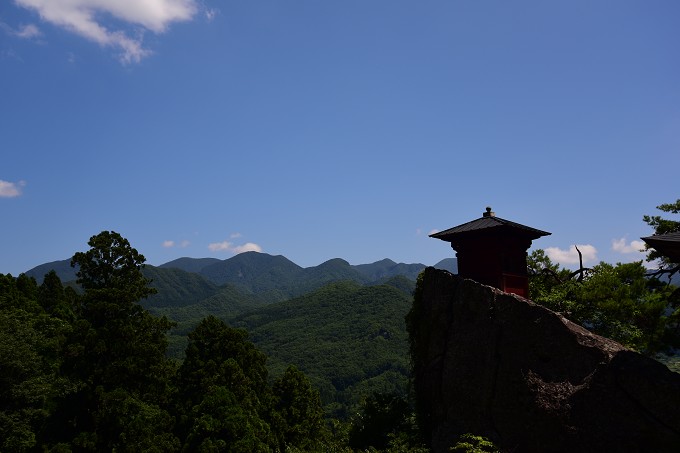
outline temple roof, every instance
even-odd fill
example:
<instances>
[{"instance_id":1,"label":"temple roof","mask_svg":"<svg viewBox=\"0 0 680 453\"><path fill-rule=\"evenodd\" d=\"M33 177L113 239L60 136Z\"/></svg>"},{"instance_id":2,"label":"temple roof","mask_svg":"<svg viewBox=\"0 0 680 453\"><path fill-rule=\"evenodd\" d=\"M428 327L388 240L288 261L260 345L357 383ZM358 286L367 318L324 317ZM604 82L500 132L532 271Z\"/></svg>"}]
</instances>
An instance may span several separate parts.
<instances>
[{"instance_id":1,"label":"temple roof","mask_svg":"<svg viewBox=\"0 0 680 453\"><path fill-rule=\"evenodd\" d=\"M497 217L488 206L486 211L481 218L447 229L437 233L431 234L430 237L439 239L450 242L455 237L475 232L494 232L503 230L507 231L510 230L517 234L532 239L536 239L540 237L550 235L550 233Z\"/></svg>"},{"instance_id":2,"label":"temple roof","mask_svg":"<svg viewBox=\"0 0 680 453\"><path fill-rule=\"evenodd\" d=\"M661 254L666 256L673 262L680 262L680 232L673 233L669 233L640 238L644 241L651 247L657 250Z\"/></svg>"}]
</instances>

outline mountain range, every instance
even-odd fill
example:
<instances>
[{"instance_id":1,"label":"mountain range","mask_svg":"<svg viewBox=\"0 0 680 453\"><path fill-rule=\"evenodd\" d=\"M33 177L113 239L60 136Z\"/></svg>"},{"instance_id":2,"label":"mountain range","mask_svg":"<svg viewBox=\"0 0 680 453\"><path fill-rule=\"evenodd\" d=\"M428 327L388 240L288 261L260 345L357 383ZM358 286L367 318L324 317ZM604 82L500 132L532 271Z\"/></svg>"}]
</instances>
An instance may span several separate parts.
<instances>
[{"instance_id":1,"label":"mountain range","mask_svg":"<svg viewBox=\"0 0 680 453\"><path fill-rule=\"evenodd\" d=\"M269 356L268 367L273 376L282 373L289 364L293 364L306 373L320 391L328 413L340 418L347 417L360 400L373 392L402 393L407 392L408 360L408 345L404 317L409 309L418 274L425 268L424 264L405 264L386 259L368 264L352 265L338 257L313 267L303 268L284 257L254 252L246 252L225 260L210 258L182 258L157 266L146 265L143 272L158 292L140 303L155 315L166 316L177 324L169 333L168 355L181 359L187 344L187 335L205 316L214 315L225 320L232 326L246 328L253 342ZM75 285L76 274L68 259L39 265L25 273L40 282L48 271L54 270L64 283ZM433 266L456 273L457 261L451 257Z\"/></svg>"},{"instance_id":2,"label":"mountain range","mask_svg":"<svg viewBox=\"0 0 680 453\"><path fill-rule=\"evenodd\" d=\"M145 275L153 280L152 285L158 290L158 294L150 298L144 305L162 307L191 305L221 292L227 287L252 296L266 304L285 300L305 294L331 282L342 281L351 281L364 285L380 284L396 276L403 276L415 282L418 274L427 266L419 263L411 264L397 263L387 258L370 264L351 265L346 261L339 258L329 260L317 266L304 268L283 256L254 252L245 252L224 260L213 258L180 258L158 266L146 265L143 271ZM47 272L54 270L63 282L76 281L76 270L70 266L70 259L42 264L26 272L27 276L33 277L40 283ZM436 263L434 267L457 273L457 263L455 258L449 258Z\"/></svg>"},{"instance_id":3,"label":"mountain range","mask_svg":"<svg viewBox=\"0 0 680 453\"><path fill-rule=\"evenodd\" d=\"M270 373L277 377L291 363L306 373L320 392L328 414L343 419L350 417L360 400L375 392L405 394L408 380L408 338L404 318L410 307L417 276L426 267L423 263L405 264L386 259L369 264L353 265L342 259L332 259L314 267L303 268L285 257L253 252L246 252L225 260L210 258L180 258L158 266L146 265L143 272L159 292L140 303L155 315L166 316L177 324L169 333L168 356L182 358L187 344L187 334L206 316L215 315L235 327L245 328L253 342L267 354ZM41 282L45 274L53 269L64 283L75 286L76 275L68 259L44 264L27 271L27 275ZM457 273L456 258L448 258L432 266Z\"/></svg>"}]
</instances>

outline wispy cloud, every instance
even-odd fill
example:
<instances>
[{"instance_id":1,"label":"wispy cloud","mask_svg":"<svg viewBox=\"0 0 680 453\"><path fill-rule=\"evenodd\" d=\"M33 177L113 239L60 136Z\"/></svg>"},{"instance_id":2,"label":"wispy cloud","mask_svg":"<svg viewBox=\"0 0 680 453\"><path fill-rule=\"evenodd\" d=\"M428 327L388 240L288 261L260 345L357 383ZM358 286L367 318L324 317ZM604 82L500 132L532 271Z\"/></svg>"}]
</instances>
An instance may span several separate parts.
<instances>
[{"instance_id":1,"label":"wispy cloud","mask_svg":"<svg viewBox=\"0 0 680 453\"><path fill-rule=\"evenodd\" d=\"M24 181L20 181L17 183L0 180L0 197L5 198L12 198L20 196L22 193L22 187L24 187L26 183Z\"/></svg>"},{"instance_id":2,"label":"wispy cloud","mask_svg":"<svg viewBox=\"0 0 680 453\"><path fill-rule=\"evenodd\" d=\"M190 245L190 241L186 240L184 240L180 242L179 243L173 240L167 240L162 243L163 248L171 248L175 247L184 248L188 247Z\"/></svg>"},{"instance_id":3,"label":"wispy cloud","mask_svg":"<svg viewBox=\"0 0 680 453\"><path fill-rule=\"evenodd\" d=\"M235 254L251 251L262 252L262 247L257 244L250 242L240 245L235 245L229 241L218 242L209 244L208 249L213 252L227 252Z\"/></svg>"},{"instance_id":4,"label":"wispy cloud","mask_svg":"<svg viewBox=\"0 0 680 453\"><path fill-rule=\"evenodd\" d=\"M6 34L24 39L31 39L40 37L42 34L38 27L33 24L25 24L21 25L17 28L14 28L4 22L0 21L0 29L4 31Z\"/></svg>"},{"instance_id":5,"label":"wispy cloud","mask_svg":"<svg viewBox=\"0 0 680 453\"><path fill-rule=\"evenodd\" d=\"M207 246L209 250L215 252L227 251L231 249L232 245L232 243L228 241L225 241L221 242L211 243Z\"/></svg>"},{"instance_id":6,"label":"wispy cloud","mask_svg":"<svg viewBox=\"0 0 680 453\"><path fill-rule=\"evenodd\" d=\"M23 25L20 29L16 31L15 35L21 38L30 39L38 37L42 35L41 31L40 31L36 25L30 24L26 24L28 25Z\"/></svg>"},{"instance_id":7,"label":"wispy cloud","mask_svg":"<svg viewBox=\"0 0 680 453\"><path fill-rule=\"evenodd\" d=\"M235 233L230 234L230 238L233 239L242 237L242 234L237 232Z\"/></svg>"},{"instance_id":8,"label":"wispy cloud","mask_svg":"<svg viewBox=\"0 0 680 453\"><path fill-rule=\"evenodd\" d=\"M204 15L205 17L208 22L211 22L219 13L220 15L220 10L215 8L205 8L203 9Z\"/></svg>"},{"instance_id":9,"label":"wispy cloud","mask_svg":"<svg viewBox=\"0 0 680 453\"><path fill-rule=\"evenodd\" d=\"M23 59L12 49L2 49L4 50L0 50L0 59L4 60L7 59L11 59L23 62Z\"/></svg>"},{"instance_id":10,"label":"wispy cloud","mask_svg":"<svg viewBox=\"0 0 680 453\"><path fill-rule=\"evenodd\" d=\"M245 252L251 251L258 252L258 253L262 252L262 247L257 244L249 242L248 243L238 246L237 246L232 249L233 253L238 254Z\"/></svg>"},{"instance_id":11,"label":"wispy cloud","mask_svg":"<svg viewBox=\"0 0 680 453\"><path fill-rule=\"evenodd\" d=\"M619 253L626 254L638 253L642 254L645 248L644 242L640 240L634 240L629 243L627 243L625 238L621 238L617 239L612 239L612 250Z\"/></svg>"},{"instance_id":12,"label":"wispy cloud","mask_svg":"<svg viewBox=\"0 0 680 453\"><path fill-rule=\"evenodd\" d=\"M42 20L71 31L89 40L106 47L110 47L119 50L119 60L124 64L137 63L152 52L143 47L143 36L145 31L163 33L171 23L192 20L198 9L195 0L14 0L18 5L38 12ZM103 24L103 19L109 16L135 27L134 31L126 30L112 30ZM23 32L30 35L33 29L24 29Z\"/></svg>"},{"instance_id":13,"label":"wispy cloud","mask_svg":"<svg viewBox=\"0 0 680 453\"><path fill-rule=\"evenodd\" d=\"M545 248L546 255L553 261L563 265L568 264L579 264L579 256L576 247L581 251L584 263L597 261L597 251L595 247L591 245L572 245L569 249L565 250L555 247L549 247Z\"/></svg>"}]
</instances>

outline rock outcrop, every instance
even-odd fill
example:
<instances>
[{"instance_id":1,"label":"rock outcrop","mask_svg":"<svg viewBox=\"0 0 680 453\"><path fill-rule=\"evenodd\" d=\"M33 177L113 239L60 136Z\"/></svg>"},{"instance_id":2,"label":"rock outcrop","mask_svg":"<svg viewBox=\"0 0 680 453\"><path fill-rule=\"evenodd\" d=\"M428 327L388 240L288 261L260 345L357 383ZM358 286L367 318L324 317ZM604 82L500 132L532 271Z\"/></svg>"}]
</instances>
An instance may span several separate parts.
<instances>
[{"instance_id":1,"label":"rock outcrop","mask_svg":"<svg viewBox=\"0 0 680 453\"><path fill-rule=\"evenodd\" d=\"M583 452L594 451L639 452L680 452L680 376L658 362L627 349L614 341L595 335L555 313L530 301L433 268L426 268L409 321L413 343L415 388L420 419L430 433L434 452L445 452L463 432L487 436L505 451L520 452Z\"/></svg>"}]
</instances>

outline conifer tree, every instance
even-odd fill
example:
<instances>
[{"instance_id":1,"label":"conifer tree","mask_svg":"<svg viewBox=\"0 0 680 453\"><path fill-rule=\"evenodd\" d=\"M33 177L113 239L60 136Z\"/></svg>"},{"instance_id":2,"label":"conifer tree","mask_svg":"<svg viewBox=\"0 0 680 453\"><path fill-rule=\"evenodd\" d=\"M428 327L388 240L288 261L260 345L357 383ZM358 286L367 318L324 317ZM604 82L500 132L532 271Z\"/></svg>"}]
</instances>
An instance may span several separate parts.
<instances>
[{"instance_id":1,"label":"conifer tree","mask_svg":"<svg viewBox=\"0 0 680 453\"><path fill-rule=\"evenodd\" d=\"M169 379L172 369L165 355L167 344L166 332L173 325L165 318L156 318L138 304L139 300L155 292L141 272L145 258L130 246L129 242L116 232L105 231L89 239L90 251L75 253L70 265L78 268L77 281L84 289L79 308L81 316L73 325L73 332L68 341L63 370L81 389L63 402L54 422L62 424L63 440L80 449L91 450L141 450L151 445L163 446L164 450L171 450L178 445L176 439L167 433L172 431L172 421L163 405L167 404Z\"/></svg>"}]
</instances>

